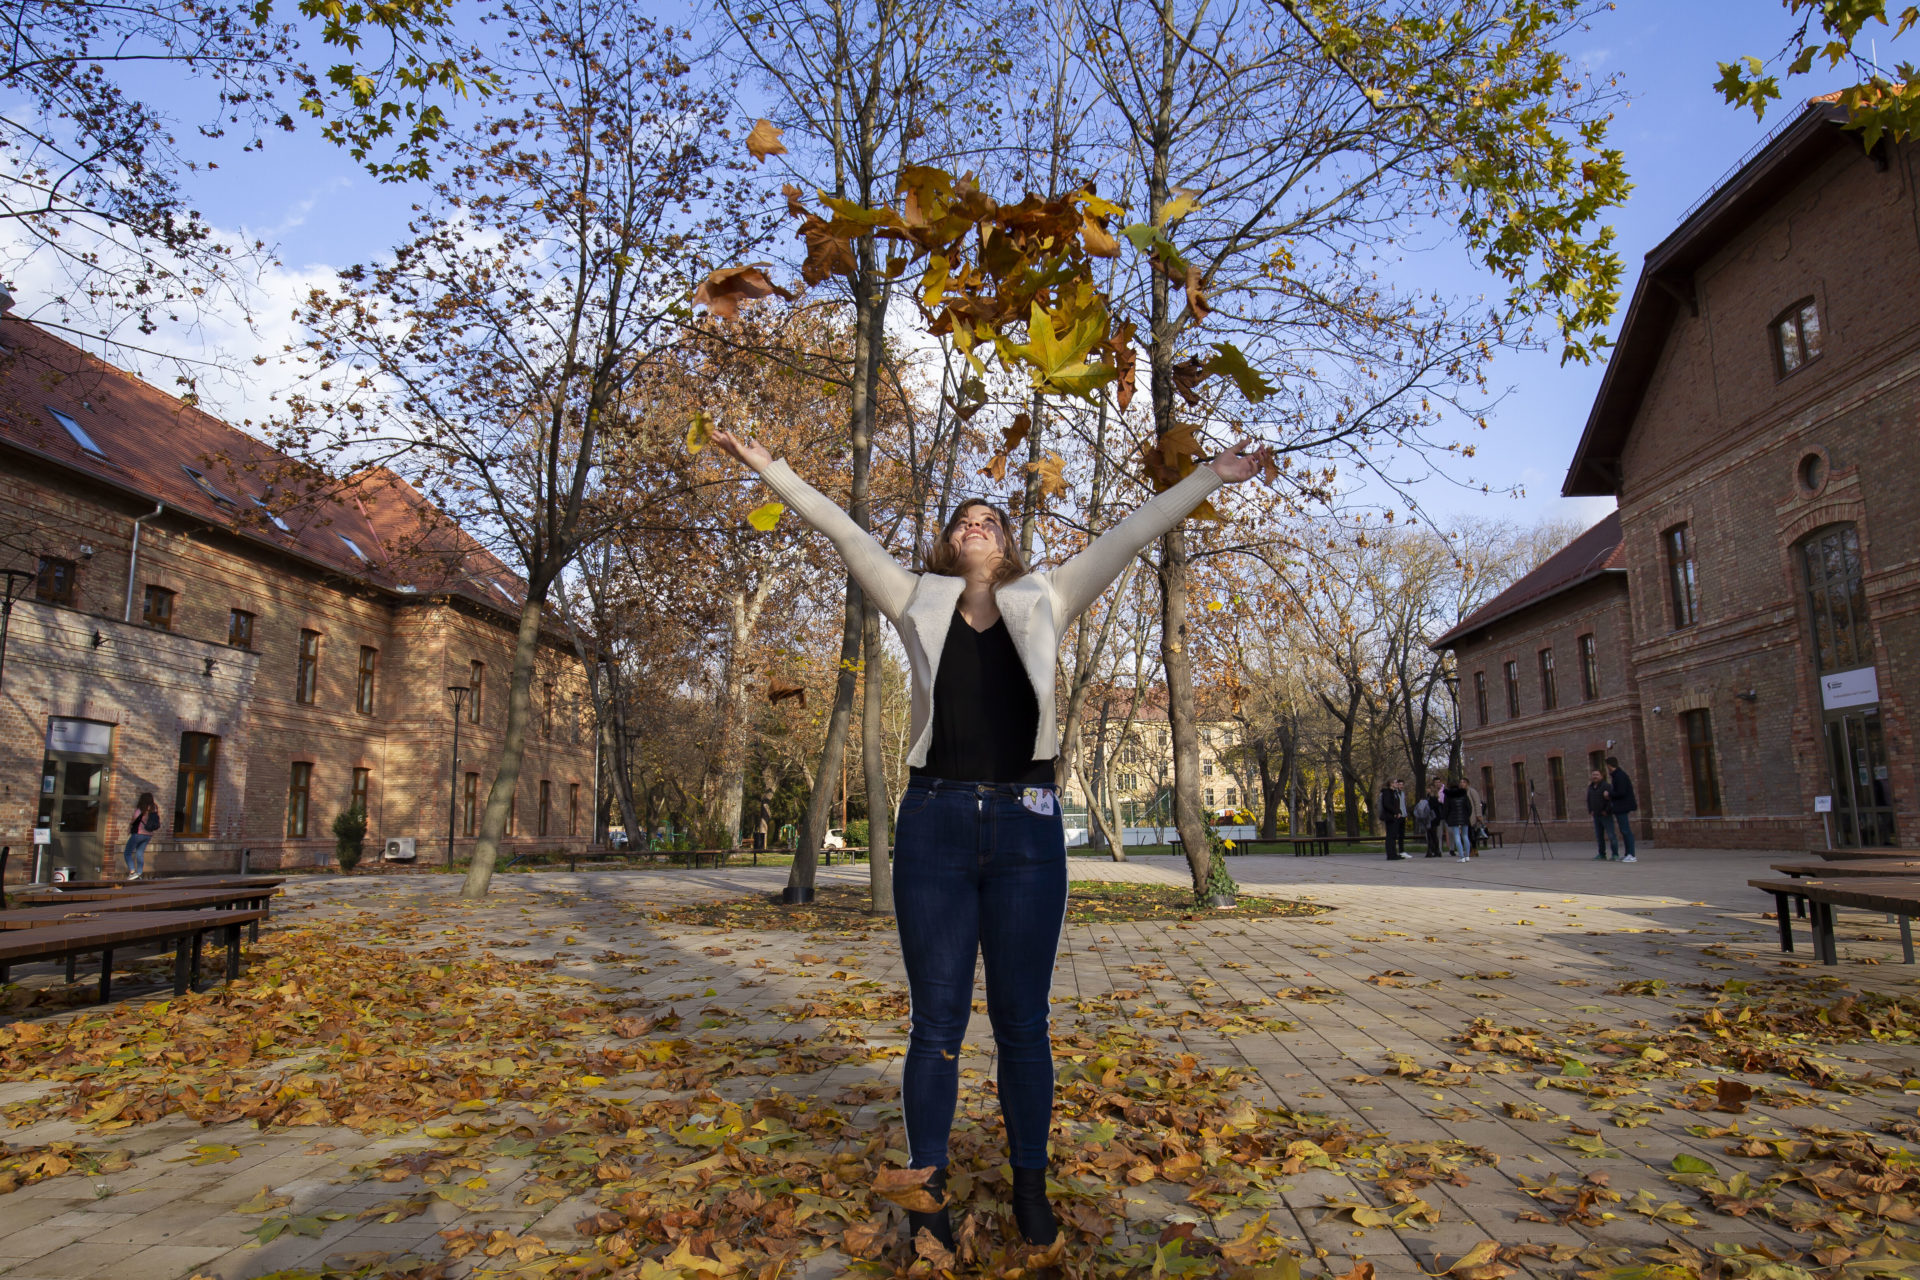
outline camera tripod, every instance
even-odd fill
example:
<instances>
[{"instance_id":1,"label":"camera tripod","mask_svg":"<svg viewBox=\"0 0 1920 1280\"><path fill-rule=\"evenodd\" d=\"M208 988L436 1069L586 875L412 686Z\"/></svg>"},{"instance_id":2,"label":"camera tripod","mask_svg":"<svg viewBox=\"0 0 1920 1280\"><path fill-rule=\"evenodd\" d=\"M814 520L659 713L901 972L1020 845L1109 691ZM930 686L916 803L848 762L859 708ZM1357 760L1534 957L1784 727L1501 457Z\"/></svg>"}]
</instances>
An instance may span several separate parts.
<instances>
[{"instance_id":1,"label":"camera tripod","mask_svg":"<svg viewBox=\"0 0 1920 1280\"><path fill-rule=\"evenodd\" d=\"M1530 784L1528 792L1528 807L1529 813L1527 821L1523 823L1520 844L1524 845L1526 835L1529 829L1537 833L1541 842L1543 858L1556 858L1551 842L1538 812L1534 790Z\"/></svg>"}]
</instances>

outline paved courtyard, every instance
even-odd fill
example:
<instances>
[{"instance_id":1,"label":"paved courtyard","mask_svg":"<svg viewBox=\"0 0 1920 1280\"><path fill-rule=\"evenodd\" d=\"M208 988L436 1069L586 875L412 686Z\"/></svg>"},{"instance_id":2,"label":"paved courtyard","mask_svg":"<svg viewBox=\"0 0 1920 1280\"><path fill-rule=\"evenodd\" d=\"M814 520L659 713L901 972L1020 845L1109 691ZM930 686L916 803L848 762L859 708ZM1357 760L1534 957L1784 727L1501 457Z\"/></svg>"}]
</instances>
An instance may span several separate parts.
<instances>
[{"instance_id":1,"label":"paved courtyard","mask_svg":"<svg viewBox=\"0 0 1920 1280\"><path fill-rule=\"evenodd\" d=\"M1248 1274L1290 1252L1310 1276L1555 1275L1663 1258L1699 1276L1895 1276L1915 1267L1920 1180L1902 1146L1920 1135L1915 975L1884 920L1843 914L1838 967L1778 953L1770 900L1745 885L1781 854L1651 850L1633 867L1522 848L1473 861L1234 858L1243 890L1329 907L1322 915L1069 925L1054 984L1062 1101L1055 1137L1072 1275ZM10 1171L1 1173L0 1271L8 1280L443 1274L698 1276L885 1274L891 1209L862 1186L899 1148L897 1088L906 1012L898 946L885 925L809 933L701 928L654 918L681 903L777 890L784 870L509 874L482 908L457 906L451 876L296 878L237 991L169 1001L161 993L0 1026ZM963 1074L956 1161L984 1269L998 1238L991 1036L979 1003ZM1123 864L1075 858L1072 878L1185 883L1184 863L1153 857ZM863 884L859 865L822 869L821 884ZM1767 1258L1798 1258L1803 1270L1751 1271Z\"/></svg>"}]
</instances>

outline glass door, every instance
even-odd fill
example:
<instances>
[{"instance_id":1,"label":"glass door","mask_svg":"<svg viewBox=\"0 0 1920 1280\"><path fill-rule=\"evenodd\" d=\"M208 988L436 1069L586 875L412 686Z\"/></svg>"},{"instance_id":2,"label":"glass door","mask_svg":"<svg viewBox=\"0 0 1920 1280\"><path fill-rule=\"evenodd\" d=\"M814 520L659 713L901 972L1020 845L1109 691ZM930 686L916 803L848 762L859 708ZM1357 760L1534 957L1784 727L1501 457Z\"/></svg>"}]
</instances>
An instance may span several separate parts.
<instances>
[{"instance_id":1,"label":"glass door","mask_svg":"<svg viewBox=\"0 0 1920 1280\"><path fill-rule=\"evenodd\" d=\"M1895 844L1895 823L1882 725L1877 708L1831 715L1826 722L1827 752L1833 791L1834 844L1847 847L1881 847Z\"/></svg>"},{"instance_id":2,"label":"glass door","mask_svg":"<svg viewBox=\"0 0 1920 1280\"><path fill-rule=\"evenodd\" d=\"M106 824L102 806L107 760L79 757L63 753L50 753L44 758L41 784L40 825L51 829L51 840L47 851L46 874L50 879L57 870L65 868L70 879L92 879L100 876Z\"/></svg>"}]
</instances>

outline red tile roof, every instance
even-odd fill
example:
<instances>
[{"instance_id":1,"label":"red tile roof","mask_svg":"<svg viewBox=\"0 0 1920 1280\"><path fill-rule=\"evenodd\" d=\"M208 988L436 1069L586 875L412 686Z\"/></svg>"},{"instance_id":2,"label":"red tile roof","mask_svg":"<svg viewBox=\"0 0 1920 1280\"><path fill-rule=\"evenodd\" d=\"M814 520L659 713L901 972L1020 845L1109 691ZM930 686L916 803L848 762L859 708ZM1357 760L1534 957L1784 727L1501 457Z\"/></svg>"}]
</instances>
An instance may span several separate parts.
<instances>
[{"instance_id":1,"label":"red tile roof","mask_svg":"<svg viewBox=\"0 0 1920 1280\"><path fill-rule=\"evenodd\" d=\"M1617 510L1604 518L1430 644L1436 650L1453 646L1459 639L1485 626L1610 572L1626 572L1619 518Z\"/></svg>"},{"instance_id":2,"label":"red tile roof","mask_svg":"<svg viewBox=\"0 0 1920 1280\"><path fill-rule=\"evenodd\" d=\"M396 474L381 468L333 482L259 440L20 319L0 320L0 441L60 468L82 474L319 568L397 594L460 594L495 610L517 614L525 593L522 581Z\"/></svg>"}]
</instances>

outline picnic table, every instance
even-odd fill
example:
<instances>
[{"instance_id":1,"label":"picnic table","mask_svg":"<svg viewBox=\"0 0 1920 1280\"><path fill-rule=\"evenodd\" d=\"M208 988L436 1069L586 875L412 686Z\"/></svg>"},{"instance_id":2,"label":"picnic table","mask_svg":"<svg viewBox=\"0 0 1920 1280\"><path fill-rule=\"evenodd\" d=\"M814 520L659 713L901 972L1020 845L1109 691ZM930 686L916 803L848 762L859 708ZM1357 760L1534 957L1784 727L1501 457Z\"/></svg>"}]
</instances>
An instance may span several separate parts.
<instances>
[{"instance_id":1,"label":"picnic table","mask_svg":"<svg viewBox=\"0 0 1920 1280\"><path fill-rule=\"evenodd\" d=\"M1809 856L1828 861L1840 861L1878 859L1905 861L1920 859L1920 850L1887 848L1817 848L1809 850Z\"/></svg>"},{"instance_id":2,"label":"picnic table","mask_svg":"<svg viewBox=\"0 0 1920 1280\"><path fill-rule=\"evenodd\" d=\"M1790 954L1794 949L1789 903L1797 900L1806 903L1817 961L1829 965L1837 964L1837 949L1834 934L1834 911L1838 907L1870 911L1898 918L1904 959L1907 964L1915 964L1911 920L1920 913L1920 878L1899 876L1790 878L1786 880L1750 880L1749 885L1774 895L1781 950Z\"/></svg>"},{"instance_id":3,"label":"picnic table","mask_svg":"<svg viewBox=\"0 0 1920 1280\"><path fill-rule=\"evenodd\" d=\"M88 918L69 918L40 927L0 931L0 981L12 965L39 960L67 958L70 972L79 955L98 952L102 958L98 1000L104 1004L110 997L114 951L140 944L172 942L175 954L174 991L177 996L198 985L202 947L207 933L221 930L227 950L226 977L230 982L239 976L242 926L256 924L264 912L256 909L228 911L158 911L116 912Z\"/></svg>"}]
</instances>

